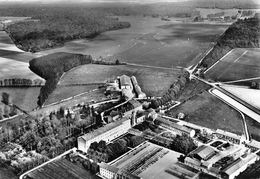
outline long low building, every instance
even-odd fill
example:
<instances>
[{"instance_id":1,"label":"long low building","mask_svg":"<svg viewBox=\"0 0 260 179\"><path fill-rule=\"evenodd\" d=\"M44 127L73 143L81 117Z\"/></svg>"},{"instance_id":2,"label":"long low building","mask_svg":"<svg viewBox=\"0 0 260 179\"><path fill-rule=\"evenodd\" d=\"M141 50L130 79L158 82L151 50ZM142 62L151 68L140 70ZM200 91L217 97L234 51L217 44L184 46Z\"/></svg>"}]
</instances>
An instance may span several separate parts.
<instances>
[{"instance_id":1,"label":"long low building","mask_svg":"<svg viewBox=\"0 0 260 179\"><path fill-rule=\"evenodd\" d=\"M110 123L105 126L98 129L91 133L88 133L82 136L78 137L78 149L82 151L87 152L88 149L92 142L98 142L102 140L106 142L109 142L122 135L126 133L131 127L131 120L128 118L124 118L120 120L112 123Z\"/></svg>"}]
</instances>

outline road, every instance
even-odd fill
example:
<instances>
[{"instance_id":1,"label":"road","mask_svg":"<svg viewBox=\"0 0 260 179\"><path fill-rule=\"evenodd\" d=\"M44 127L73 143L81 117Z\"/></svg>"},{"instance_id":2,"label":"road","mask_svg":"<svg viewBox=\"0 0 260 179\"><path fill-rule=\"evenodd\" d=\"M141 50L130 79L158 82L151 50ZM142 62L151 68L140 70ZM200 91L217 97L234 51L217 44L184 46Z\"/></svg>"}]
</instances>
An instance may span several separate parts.
<instances>
[{"instance_id":1,"label":"road","mask_svg":"<svg viewBox=\"0 0 260 179\"><path fill-rule=\"evenodd\" d=\"M255 109L252 110L253 107L251 105L244 102L239 98L233 95L220 87L219 87L218 83L211 83L192 74L191 73L191 77L207 84L213 87L209 91L211 94L217 97L239 112L242 118L243 129L246 139L246 141L250 141L251 139L250 133L249 133L247 124L245 118L244 114L245 114L253 119L259 123L260 123L260 117L259 113L256 112Z\"/></svg>"},{"instance_id":2,"label":"road","mask_svg":"<svg viewBox=\"0 0 260 179\"><path fill-rule=\"evenodd\" d=\"M127 63L127 65L132 66L144 67L151 68L161 69L170 70L175 70L180 71L183 69L181 68L174 68L160 67L156 66L144 65L132 63Z\"/></svg>"},{"instance_id":3,"label":"road","mask_svg":"<svg viewBox=\"0 0 260 179\"><path fill-rule=\"evenodd\" d=\"M242 121L243 131L245 135L247 141L250 141L251 139L248 129L244 114L242 113L244 113L251 117L254 115L255 115L254 112L247 108L242 105L233 99L226 95L220 91L216 89L212 88L214 89L210 89L209 92L214 96L215 96L224 102L232 107L239 112L242 118ZM254 116L256 117L260 116L258 115L259 116Z\"/></svg>"}]
</instances>

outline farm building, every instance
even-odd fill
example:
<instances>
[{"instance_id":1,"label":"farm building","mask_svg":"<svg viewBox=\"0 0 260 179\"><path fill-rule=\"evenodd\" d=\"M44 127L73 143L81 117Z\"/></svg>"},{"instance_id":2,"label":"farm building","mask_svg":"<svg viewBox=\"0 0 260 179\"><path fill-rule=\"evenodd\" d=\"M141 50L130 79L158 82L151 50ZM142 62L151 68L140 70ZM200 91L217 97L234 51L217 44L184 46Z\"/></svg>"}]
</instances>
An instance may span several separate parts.
<instances>
[{"instance_id":1,"label":"farm building","mask_svg":"<svg viewBox=\"0 0 260 179\"><path fill-rule=\"evenodd\" d=\"M121 120L111 123L108 124L103 127L99 128L93 132L92 133L88 133L82 136L78 137L78 149L82 151L87 152L88 149L92 142L98 142L102 140L106 142L109 142L122 135L126 133L131 127L131 123L130 119L126 118L121 119Z\"/></svg>"},{"instance_id":2,"label":"farm building","mask_svg":"<svg viewBox=\"0 0 260 179\"><path fill-rule=\"evenodd\" d=\"M137 98L145 98L146 96L146 94L142 92L142 91L139 85L138 84L137 80L135 76L132 76L131 78L132 84L134 88L134 90L136 94Z\"/></svg>"},{"instance_id":3,"label":"farm building","mask_svg":"<svg viewBox=\"0 0 260 179\"><path fill-rule=\"evenodd\" d=\"M127 100L131 99L135 97L135 94L133 92L133 87L130 77L126 76L127 75L122 75L120 78L120 88L122 92L122 96L126 98L126 100Z\"/></svg>"},{"instance_id":4,"label":"farm building","mask_svg":"<svg viewBox=\"0 0 260 179\"><path fill-rule=\"evenodd\" d=\"M120 78L120 88L123 89L127 89L132 90L133 89L133 85L132 85L130 77L126 76L127 75L122 75Z\"/></svg>"}]
</instances>

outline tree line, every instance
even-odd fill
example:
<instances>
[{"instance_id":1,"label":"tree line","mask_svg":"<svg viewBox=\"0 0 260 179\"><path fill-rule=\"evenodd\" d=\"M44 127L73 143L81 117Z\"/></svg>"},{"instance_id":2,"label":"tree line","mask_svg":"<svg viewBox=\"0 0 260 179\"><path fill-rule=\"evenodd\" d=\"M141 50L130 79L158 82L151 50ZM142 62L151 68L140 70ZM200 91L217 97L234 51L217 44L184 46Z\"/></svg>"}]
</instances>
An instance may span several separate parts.
<instances>
[{"instance_id":1,"label":"tree line","mask_svg":"<svg viewBox=\"0 0 260 179\"><path fill-rule=\"evenodd\" d=\"M259 17L255 16L257 17L252 18L239 19L230 26L225 32L223 36L221 36L217 43L214 47L212 51L204 58L202 62L199 66L200 67L208 68L220 59L228 52L232 49L237 48L259 48L260 46L259 39L260 27L259 23L260 21Z\"/></svg>"},{"instance_id":2,"label":"tree line","mask_svg":"<svg viewBox=\"0 0 260 179\"><path fill-rule=\"evenodd\" d=\"M11 78L13 79L8 79L0 80L0 86L20 86L24 87L25 86L40 86L44 84L44 81L40 79L30 80L32 79L18 78Z\"/></svg>"},{"instance_id":3,"label":"tree line","mask_svg":"<svg viewBox=\"0 0 260 179\"><path fill-rule=\"evenodd\" d=\"M189 72L185 71L182 75L179 76L177 81L171 85L168 91L164 94L162 98L158 98L151 101L151 107L155 109L159 108L158 107L163 105L171 100L176 99L178 96L180 92L189 81L189 76L190 76Z\"/></svg>"},{"instance_id":4,"label":"tree line","mask_svg":"<svg viewBox=\"0 0 260 179\"><path fill-rule=\"evenodd\" d=\"M42 106L48 97L54 90L59 81L61 76L66 72L77 66L91 63L92 59L91 55L73 54L63 52L59 52L57 53L56 53L37 58L33 59L29 61L29 66L30 70L46 80L46 81L45 85L41 88L39 97L38 98L38 106Z\"/></svg>"}]
</instances>

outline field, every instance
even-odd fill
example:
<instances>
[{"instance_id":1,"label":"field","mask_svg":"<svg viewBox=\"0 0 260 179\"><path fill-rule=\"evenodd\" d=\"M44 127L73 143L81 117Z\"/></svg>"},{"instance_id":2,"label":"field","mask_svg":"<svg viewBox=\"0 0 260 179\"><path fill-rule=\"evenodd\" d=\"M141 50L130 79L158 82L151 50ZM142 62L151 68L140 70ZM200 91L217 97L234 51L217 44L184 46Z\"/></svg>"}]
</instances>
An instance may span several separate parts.
<instances>
[{"instance_id":1,"label":"field","mask_svg":"<svg viewBox=\"0 0 260 179\"><path fill-rule=\"evenodd\" d=\"M28 63L32 58L39 57L39 54L33 54L25 52L19 49L15 46L10 38L4 31L0 31L0 80L5 79L16 78L20 78L33 79L31 80L38 79L43 79L39 77L39 76L35 74L28 68L29 64Z\"/></svg>"},{"instance_id":2,"label":"field","mask_svg":"<svg viewBox=\"0 0 260 179\"><path fill-rule=\"evenodd\" d=\"M69 72L63 76L60 84L76 84L99 83L103 83L107 79L115 78L124 74L130 76L134 75L137 79L138 83L144 92L149 96L161 96L165 91L169 89L170 85L176 80L181 73L181 71L177 70L165 69L155 68L124 65L113 66L103 65L99 65L92 64L88 65L84 65L74 69Z\"/></svg>"},{"instance_id":3,"label":"field","mask_svg":"<svg viewBox=\"0 0 260 179\"><path fill-rule=\"evenodd\" d=\"M7 92L10 96L12 103L16 105L22 109L27 110L25 111L30 111L36 108L37 106L37 99L39 95L40 91L40 87L16 87L14 88L0 87L0 95L2 95L2 92ZM0 108L4 109L3 108L3 103L0 103Z\"/></svg>"},{"instance_id":4,"label":"field","mask_svg":"<svg viewBox=\"0 0 260 179\"><path fill-rule=\"evenodd\" d=\"M98 85L90 85L88 86L57 86L57 87L54 91L49 97L46 101L45 104L46 105L61 101L62 100L75 96L82 93L89 92L88 94L84 95L86 101L91 100L96 100L99 98L104 98L105 96L102 90L98 90L94 92L92 92L89 91L96 89L98 89Z\"/></svg>"},{"instance_id":5,"label":"field","mask_svg":"<svg viewBox=\"0 0 260 179\"><path fill-rule=\"evenodd\" d=\"M239 49L235 49L230 53L223 58L217 63L208 70L206 71L205 76L207 79L211 79L215 81L226 82L245 79L260 77L260 60L259 58L260 54L260 50L259 48L253 49L249 49L237 48Z\"/></svg>"},{"instance_id":6,"label":"field","mask_svg":"<svg viewBox=\"0 0 260 179\"><path fill-rule=\"evenodd\" d=\"M43 52L48 54L60 51L88 54L95 58L102 57L112 61L116 60L148 65L167 67L178 66L187 67L199 61L198 56L208 49L227 28L230 25L224 24L213 24L201 23L183 22L178 19L171 18L171 21L163 21L159 18L145 17L118 17L122 21L127 21L131 23L131 27L127 29L105 32L98 37L92 40L84 40L84 39L72 41L65 44L64 47L47 50Z\"/></svg>"},{"instance_id":7,"label":"field","mask_svg":"<svg viewBox=\"0 0 260 179\"><path fill-rule=\"evenodd\" d=\"M19 177L12 172L10 168L10 167L5 164L0 163L0 179L18 179Z\"/></svg>"},{"instance_id":8,"label":"field","mask_svg":"<svg viewBox=\"0 0 260 179\"><path fill-rule=\"evenodd\" d=\"M220 129L232 132L239 134L241 134L243 129L242 127L242 123L240 114L235 110L224 103L223 102L206 91L202 93L195 96L187 101L183 103L179 106L171 110L170 113L173 117L176 117L180 112L184 113L187 117L186 116L186 121L213 129Z\"/></svg>"},{"instance_id":9,"label":"field","mask_svg":"<svg viewBox=\"0 0 260 179\"><path fill-rule=\"evenodd\" d=\"M50 163L45 165L42 167L31 172L26 176L28 176L32 179L63 179L67 178L80 179L86 179L84 178L93 179L98 179L100 178L96 176L91 174L87 171L74 164L67 160L62 158L63 159L58 159Z\"/></svg>"}]
</instances>

